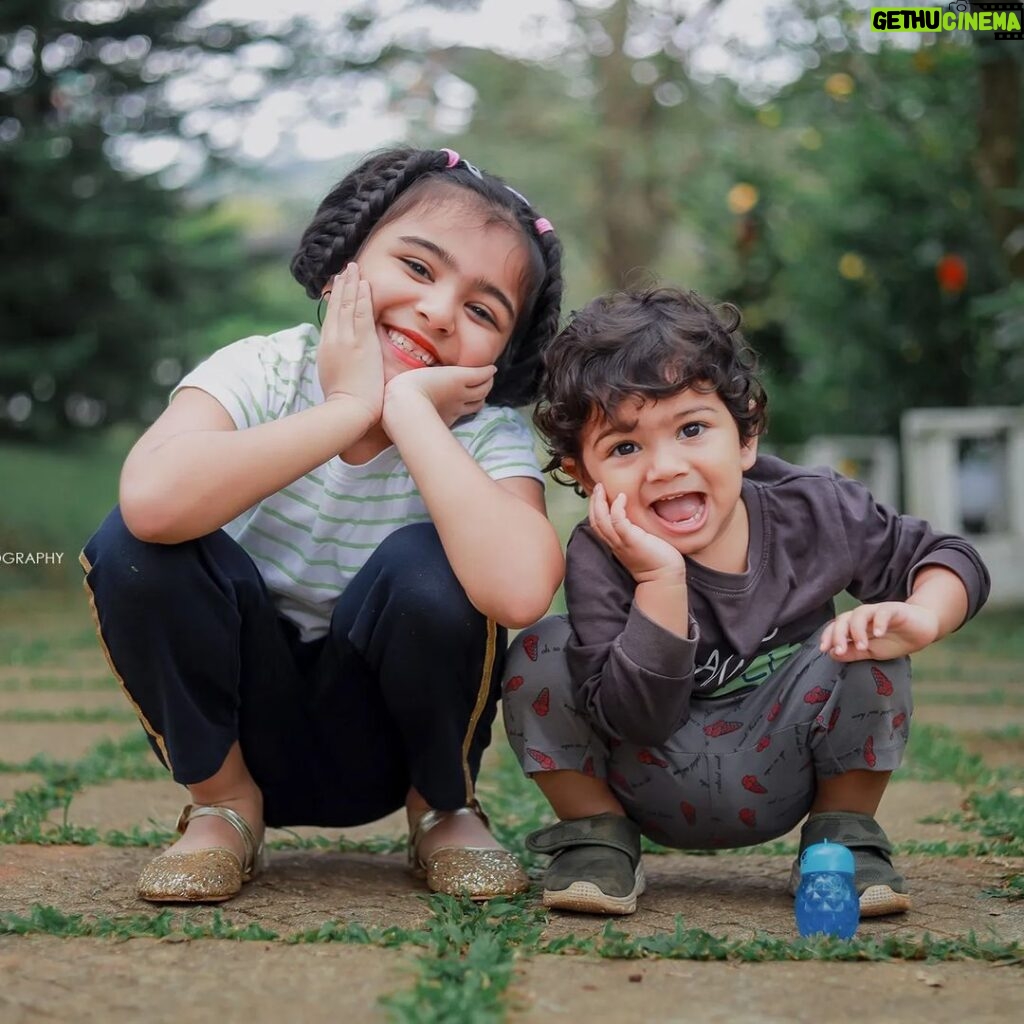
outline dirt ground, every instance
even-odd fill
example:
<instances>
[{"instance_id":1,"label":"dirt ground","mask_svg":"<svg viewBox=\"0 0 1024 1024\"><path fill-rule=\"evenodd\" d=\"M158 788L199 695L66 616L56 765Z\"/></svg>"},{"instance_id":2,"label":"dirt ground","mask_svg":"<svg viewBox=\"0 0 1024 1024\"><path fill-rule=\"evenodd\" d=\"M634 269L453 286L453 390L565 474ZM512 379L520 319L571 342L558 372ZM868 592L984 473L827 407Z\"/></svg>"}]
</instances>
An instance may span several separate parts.
<instances>
[{"instance_id":1,"label":"dirt ground","mask_svg":"<svg viewBox=\"0 0 1024 1024\"><path fill-rule=\"evenodd\" d=\"M386 1021L378 998L411 987L422 950L335 944L289 945L279 942L134 938L125 940L0 935L0 1021L9 1024L50 1021L277 1021ZM1024 965L963 961L859 963L708 963L683 960L608 960L576 955L518 957L506 1004L508 1019L519 1023L582 1019L591 1024L660 1021L743 1022L896 1020L952 1024L1015 1021L1024 1013ZM283 936L336 920L376 927L422 925L429 913L421 885L406 872L403 855L310 850L273 850L268 871L221 911L236 926L256 923ZM615 922L631 936L671 931L679 914L685 926L732 938L795 937L791 901L784 891L791 858L737 853L713 856L647 855L648 890L636 915ZM80 758L102 738L131 734L138 727L115 719L126 706L95 651L57 652L34 663L0 667L0 761L16 766L41 753L63 761ZM1024 867L1024 859L914 854L898 860L912 887L914 906L909 915L861 922L860 937L903 935L1024 943L1024 900L995 899L987 892ZM0 844L0 911L26 916L37 903L88 917L155 913L134 895L134 881L153 849L91 845L70 845ZM71 824L101 830L173 825L185 792L167 780L120 780L85 787L66 810ZM962 842L976 837L952 824L922 821L957 810L969 791L951 781L922 782L894 781L878 816L894 841ZM961 732L971 749L984 748L985 730L1024 724L1024 707L978 709L970 716L959 705L923 702L916 718ZM606 921L577 915L550 915L544 938L598 934ZM316 830L330 837L402 836L402 820L394 816L358 830ZM0 772L0 801L8 801L40 780L32 771ZM71 677L75 671L87 681L80 691L34 687L32 679ZM1021 743L1010 731L998 754L1003 762L1024 767ZM63 721L61 714L109 710L115 721ZM210 920L210 909L184 911L195 922ZM53 721L25 720L26 713L56 717ZM57 809L48 819L59 825L65 812Z\"/></svg>"}]
</instances>

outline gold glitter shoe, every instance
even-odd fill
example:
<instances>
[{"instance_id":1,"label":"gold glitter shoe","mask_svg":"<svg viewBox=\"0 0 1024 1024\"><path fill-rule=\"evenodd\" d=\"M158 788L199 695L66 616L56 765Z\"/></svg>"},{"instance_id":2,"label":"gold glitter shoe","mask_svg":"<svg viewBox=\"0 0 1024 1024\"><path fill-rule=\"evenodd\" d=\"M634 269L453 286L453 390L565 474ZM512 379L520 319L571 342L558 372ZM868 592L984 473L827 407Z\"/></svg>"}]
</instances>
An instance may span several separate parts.
<instances>
[{"instance_id":1,"label":"gold glitter shoe","mask_svg":"<svg viewBox=\"0 0 1024 1024\"><path fill-rule=\"evenodd\" d=\"M489 828L489 821L477 802L447 813L429 809L420 816L410 836L408 850L410 868L416 877L425 878L431 891L467 897L478 901L525 892L530 884L516 857L506 850L455 846L442 847L434 851L424 860L419 853L419 846L424 836L442 821L457 815L475 814Z\"/></svg>"},{"instance_id":2,"label":"gold glitter shoe","mask_svg":"<svg viewBox=\"0 0 1024 1024\"><path fill-rule=\"evenodd\" d=\"M243 884L253 878L265 865L265 853L262 840L258 843L250 826L238 813L226 806L187 805L181 813L176 826L178 832L184 834L189 821L199 816L217 816L227 821L241 834L244 850L244 864L230 848L218 847L179 853L171 850L157 856L145 868L139 878L137 892L142 899L153 902L221 902L238 894Z\"/></svg>"}]
</instances>

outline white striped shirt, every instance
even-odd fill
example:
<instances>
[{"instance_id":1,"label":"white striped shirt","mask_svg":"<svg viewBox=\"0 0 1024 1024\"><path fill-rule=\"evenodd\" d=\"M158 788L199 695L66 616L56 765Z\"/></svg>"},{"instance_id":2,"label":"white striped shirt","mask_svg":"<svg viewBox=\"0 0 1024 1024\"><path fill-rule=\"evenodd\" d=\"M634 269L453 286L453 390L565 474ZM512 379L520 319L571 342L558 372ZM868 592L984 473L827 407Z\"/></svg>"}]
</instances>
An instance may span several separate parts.
<instances>
[{"instance_id":1,"label":"white striped shirt","mask_svg":"<svg viewBox=\"0 0 1024 1024\"><path fill-rule=\"evenodd\" d=\"M223 527L253 558L281 614L297 625L303 640L312 640L326 634L336 599L380 543L391 533L408 524L430 521L430 515L403 461L393 445L362 465L348 465L337 456L251 508ZM191 386L207 392L224 406L239 430L282 417L322 403L323 397L316 368L317 329L306 323L270 336L249 337L219 350L182 379L174 391ZM453 434L491 478L529 477L543 482L528 426L516 410L487 406L479 413L455 423Z\"/></svg>"}]
</instances>

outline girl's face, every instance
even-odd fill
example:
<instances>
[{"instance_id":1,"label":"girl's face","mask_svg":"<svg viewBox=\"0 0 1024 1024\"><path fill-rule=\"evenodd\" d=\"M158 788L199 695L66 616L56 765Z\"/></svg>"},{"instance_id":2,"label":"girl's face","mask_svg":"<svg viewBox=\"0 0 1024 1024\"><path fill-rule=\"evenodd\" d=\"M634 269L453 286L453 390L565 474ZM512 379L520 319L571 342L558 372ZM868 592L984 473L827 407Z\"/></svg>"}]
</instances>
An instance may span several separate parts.
<instances>
[{"instance_id":1,"label":"girl's face","mask_svg":"<svg viewBox=\"0 0 1024 1024\"><path fill-rule=\"evenodd\" d=\"M517 231L504 224L485 224L486 214L464 201L437 204L420 204L371 233L357 257L361 277L370 283L375 320L383 352L386 380L408 370L438 365L483 366L494 364L506 346L520 312L528 264L525 241Z\"/></svg>"}]
</instances>

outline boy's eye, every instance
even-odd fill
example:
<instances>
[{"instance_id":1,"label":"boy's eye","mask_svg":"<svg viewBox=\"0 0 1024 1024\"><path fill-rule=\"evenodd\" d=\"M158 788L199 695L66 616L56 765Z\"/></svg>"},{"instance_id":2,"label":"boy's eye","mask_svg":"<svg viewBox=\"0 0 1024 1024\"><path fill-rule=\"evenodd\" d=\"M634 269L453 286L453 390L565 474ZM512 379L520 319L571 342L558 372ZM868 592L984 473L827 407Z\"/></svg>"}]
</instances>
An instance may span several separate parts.
<instances>
[{"instance_id":1,"label":"boy's eye","mask_svg":"<svg viewBox=\"0 0 1024 1024\"><path fill-rule=\"evenodd\" d=\"M679 435L686 438L695 438L701 435L706 429L706 425L702 423L687 423L680 428Z\"/></svg>"},{"instance_id":2,"label":"boy's eye","mask_svg":"<svg viewBox=\"0 0 1024 1024\"><path fill-rule=\"evenodd\" d=\"M624 441L617 444L612 448L611 453L616 456L627 456L635 453L638 449L636 443L631 441Z\"/></svg>"}]
</instances>

